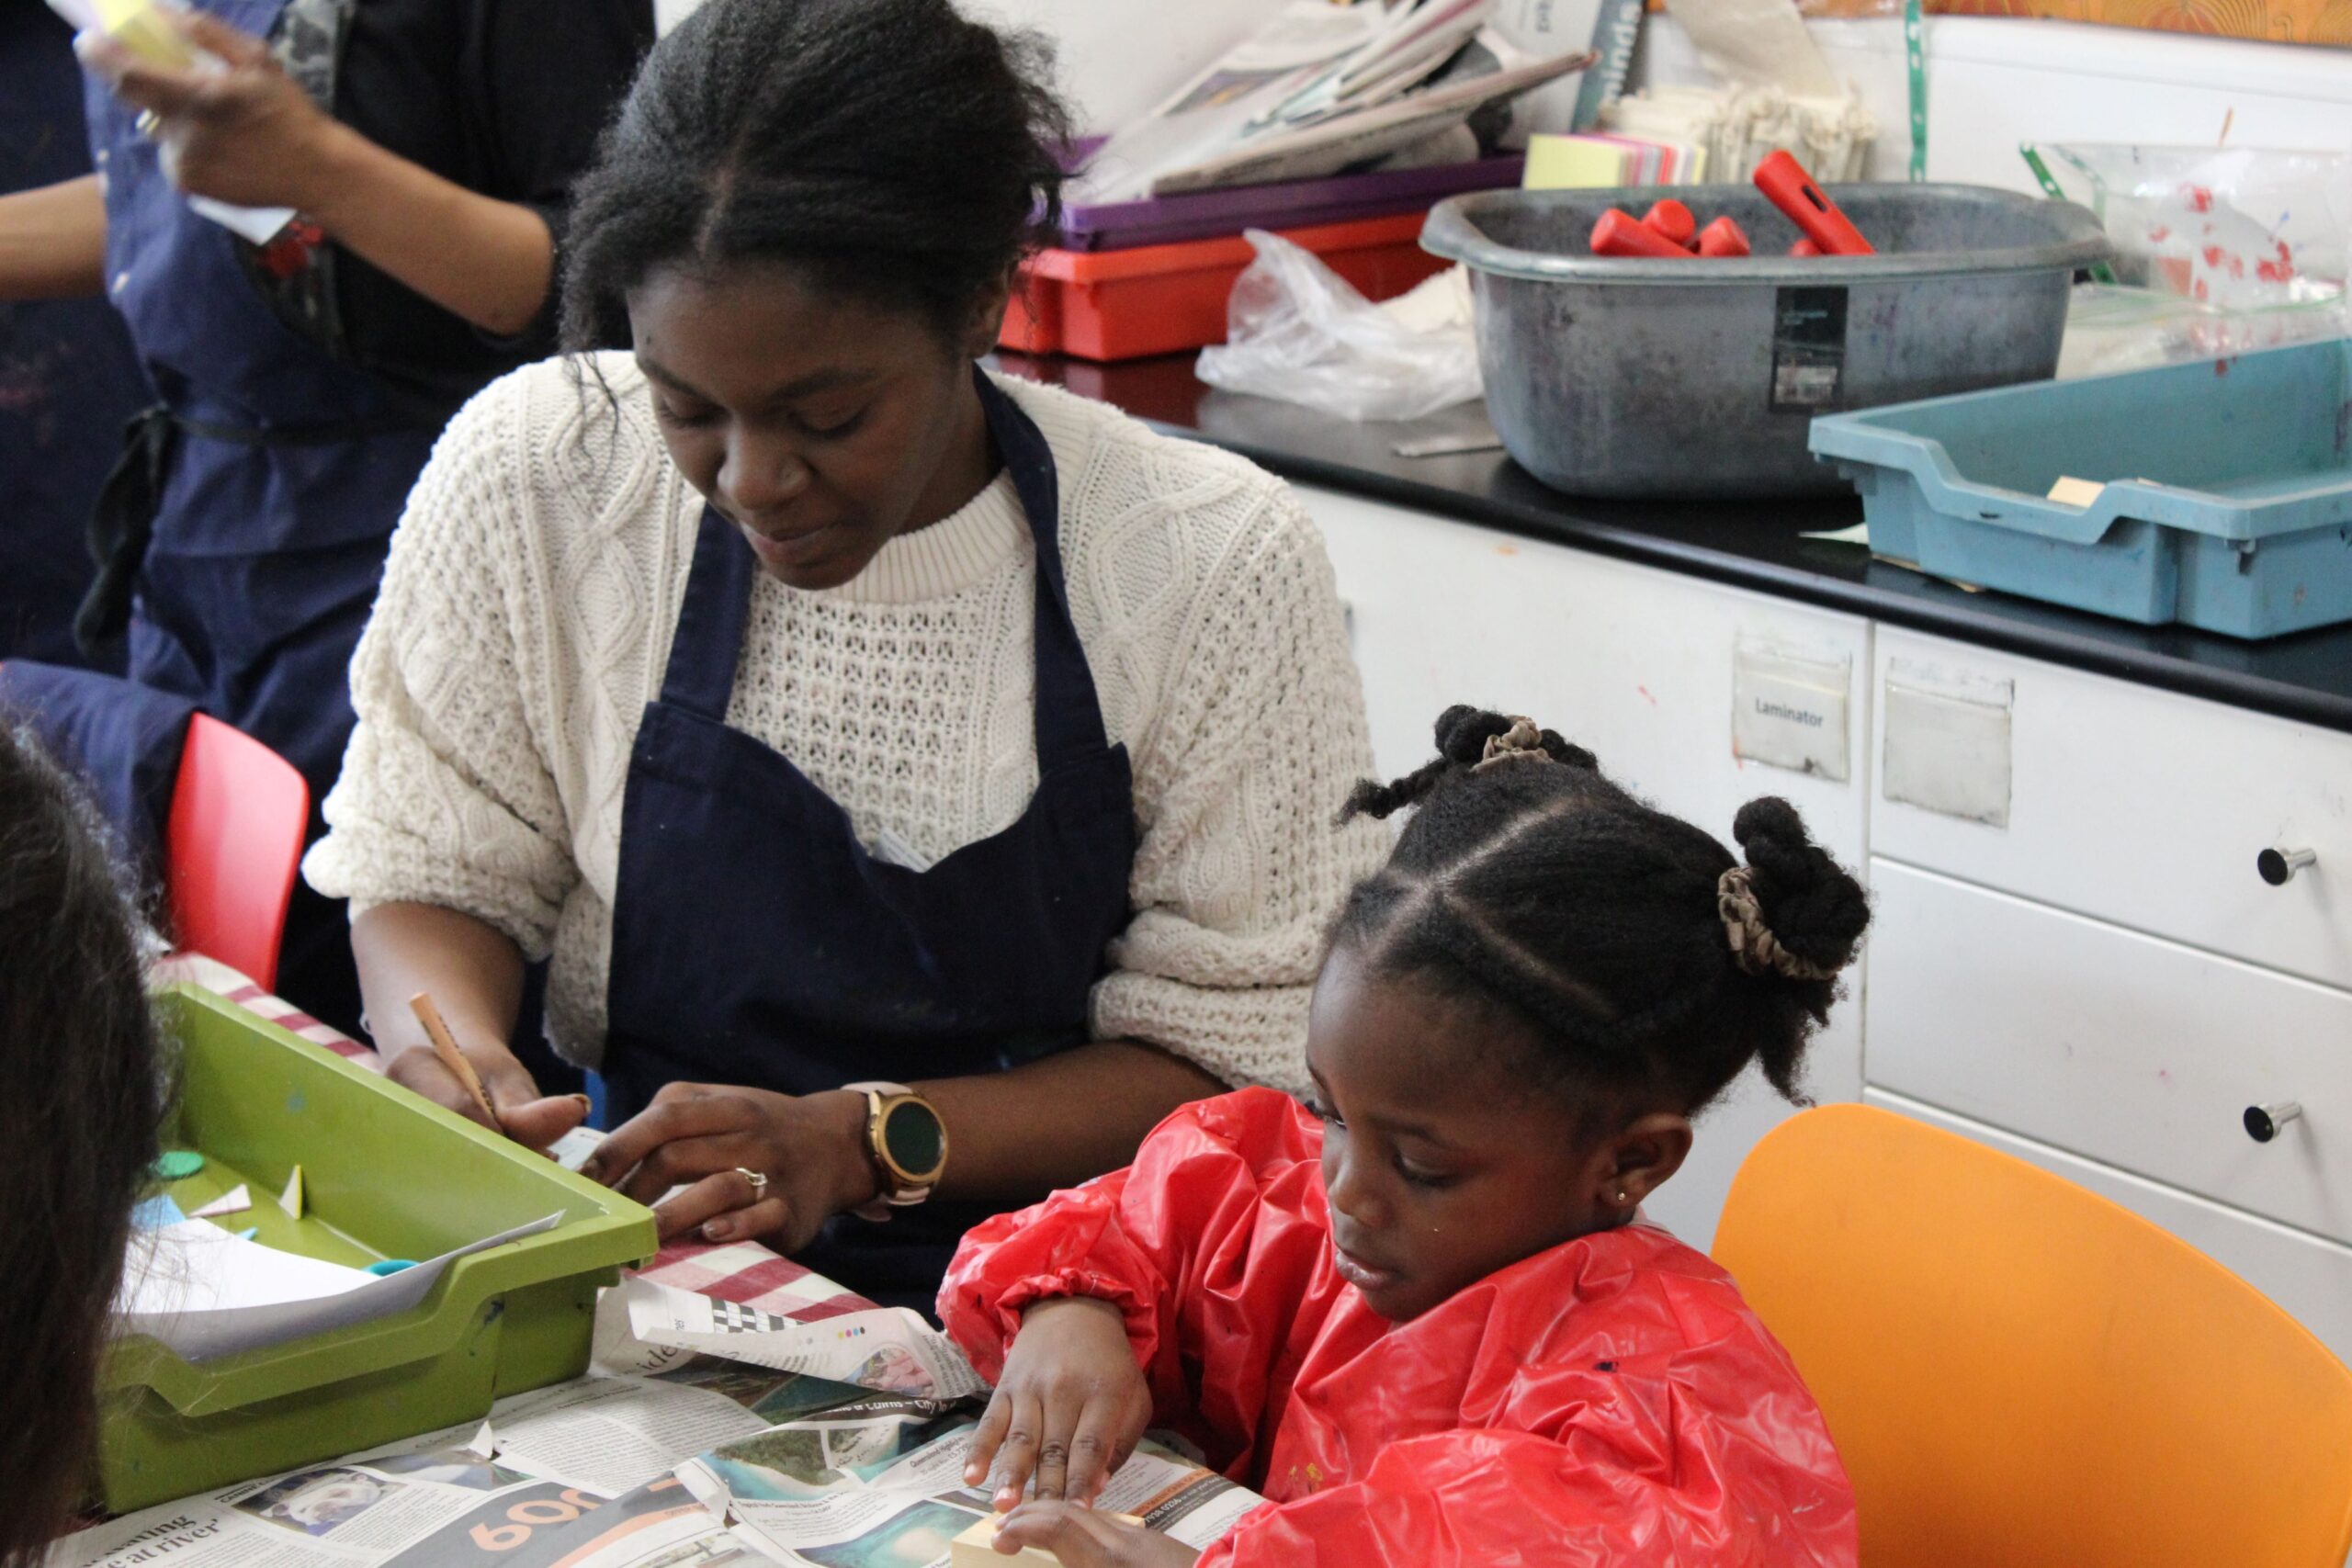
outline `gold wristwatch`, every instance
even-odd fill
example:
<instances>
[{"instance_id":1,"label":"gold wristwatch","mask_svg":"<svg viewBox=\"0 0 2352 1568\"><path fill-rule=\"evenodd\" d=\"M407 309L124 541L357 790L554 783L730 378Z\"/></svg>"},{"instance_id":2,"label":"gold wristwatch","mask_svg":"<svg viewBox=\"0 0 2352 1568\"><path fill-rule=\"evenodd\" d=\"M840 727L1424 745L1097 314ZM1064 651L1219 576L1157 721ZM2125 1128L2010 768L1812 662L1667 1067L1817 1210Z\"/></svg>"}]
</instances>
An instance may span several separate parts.
<instances>
[{"instance_id":1,"label":"gold wristwatch","mask_svg":"<svg viewBox=\"0 0 2352 1568\"><path fill-rule=\"evenodd\" d=\"M929 1100L905 1085L885 1082L859 1082L842 1086L845 1090L865 1093L867 1102L866 1146L881 1183L877 1199L852 1212L863 1219L887 1221L892 1209L918 1205L928 1198L943 1176L948 1155L948 1134L938 1111Z\"/></svg>"}]
</instances>

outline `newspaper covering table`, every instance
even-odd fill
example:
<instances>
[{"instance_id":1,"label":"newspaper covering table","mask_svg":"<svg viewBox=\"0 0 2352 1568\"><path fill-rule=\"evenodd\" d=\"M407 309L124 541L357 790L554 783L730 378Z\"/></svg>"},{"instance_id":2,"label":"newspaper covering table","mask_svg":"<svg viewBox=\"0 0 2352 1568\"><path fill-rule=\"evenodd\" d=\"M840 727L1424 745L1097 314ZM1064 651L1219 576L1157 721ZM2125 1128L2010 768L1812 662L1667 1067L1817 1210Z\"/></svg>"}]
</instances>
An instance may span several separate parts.
<instances>
[{"instance_id":1,"label":"newspaper covering table","mask_svg":"<svg viewBox=\"0 0 2352 1568\"><path fill-rule=\"evenodd\" d=\"M953 1540L991 1511L988 1495L961 1482L976 1426L977 1400L944 1412L921 1401L906 1401L903 1408L853 1404L719 1446L678 1469L677 1476L710 1510L777 1562L818 1568L938 1568L947 1562ZM1164 1444L1148 1440L1118 1469L1094 1506L1132 1517L1198 1550L1219 1539L1263 1499Z\"/></svg>"},{"instance_id":2,"label":"newspaper covering table","mask_svg":"<svg viewBox=\"0 0 2352 1568\"><path fill-rule=\"evenodd\" d=\"M59 1543L51 1568L665 1568L763 1562L760 1548L738 1537L671 1474L679 1456L705 1444L759 1434L780 1416L864 1393L796 1376L695 1358L656 1376L598 1376L499 1402L482 1432L466 1427L434 1433L389 1449L235 1485L94 1527Z\"/></svg>"},{"instance_id":3,"label":"newspaper covering table","mask_svg":"<svg viewBox=\"0 0 2352 1568\"><path fill-rule=\"evenodd\" d=\"M951 1538L988 1510L988 1498L963 1486L962 1471L986 1388L953 1344L912 1312L871 1308L808 1325L639 1279L605 1293L589 1377L498 1401L485 1422L227 1487L96 1526L58 1544L50 1568L722 1568L769 1562L831 1568L930 1568L946 1563ZM1118 1472L1099 1506L1133 1515L1195 1547L1214 1541L1261 1499L1164 1445L1148 1443Z\"/></svg>"}]
</instances>

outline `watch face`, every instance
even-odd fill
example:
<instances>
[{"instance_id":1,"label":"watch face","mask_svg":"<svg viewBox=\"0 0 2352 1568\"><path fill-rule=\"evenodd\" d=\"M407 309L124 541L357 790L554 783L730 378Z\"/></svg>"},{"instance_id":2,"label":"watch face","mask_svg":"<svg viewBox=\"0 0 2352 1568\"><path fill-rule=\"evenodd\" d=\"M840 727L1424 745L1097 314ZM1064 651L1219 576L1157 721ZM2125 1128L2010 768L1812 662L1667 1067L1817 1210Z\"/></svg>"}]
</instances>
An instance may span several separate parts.
<instances>
[{"instance_id":1,"label":"watch face","mask_svg":"<svg viewBox=\"0 0 2352 1568\"><path fill-rule=\"evenodd\" d=\"M931 1178L941 1164L944 1154L944 1130L938 1117L929 1106L916 1100L902 1100L889 1108L883 1122L882 1143L890 1161L910 1179L921 1179Z\"/></svg>"}]
</instances>

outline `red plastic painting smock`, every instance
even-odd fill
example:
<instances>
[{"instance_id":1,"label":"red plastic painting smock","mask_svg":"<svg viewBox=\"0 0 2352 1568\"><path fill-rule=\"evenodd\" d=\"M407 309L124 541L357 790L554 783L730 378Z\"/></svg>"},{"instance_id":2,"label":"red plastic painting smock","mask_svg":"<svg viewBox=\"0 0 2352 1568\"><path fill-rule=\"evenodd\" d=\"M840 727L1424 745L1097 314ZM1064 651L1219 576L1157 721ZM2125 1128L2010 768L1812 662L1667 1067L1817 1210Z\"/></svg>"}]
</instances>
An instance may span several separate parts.
<instances>
[{"instance_id":1,"label":"red plastic painting smock","mask_svg":"<svg viewBox=\"0 0 2352 1568\"><path fill-rule=\"evenodd\" d=\"M1818 1410L1790 1360L1719 1268L1662 1230L1638 1224L1574 1240L1510 1265L1403 1325L1377 1316L1335 1270L1317 1121L1282 1094L1252 1089L1181 1109L1148 1137L1134 1166L973 1230L952 1265L939 1304L947 1329L993 1381L1028 1304L1075 1293L1115 1303L1155 1399L1155 1421L1199 1443L1213 1465L1271 1499L1202 1558L1203 1568L1449 1568L1544 1564L1550 1568L1851 1568L1857 1560L1854 1497Z\"/></svg>"}]
</instances>

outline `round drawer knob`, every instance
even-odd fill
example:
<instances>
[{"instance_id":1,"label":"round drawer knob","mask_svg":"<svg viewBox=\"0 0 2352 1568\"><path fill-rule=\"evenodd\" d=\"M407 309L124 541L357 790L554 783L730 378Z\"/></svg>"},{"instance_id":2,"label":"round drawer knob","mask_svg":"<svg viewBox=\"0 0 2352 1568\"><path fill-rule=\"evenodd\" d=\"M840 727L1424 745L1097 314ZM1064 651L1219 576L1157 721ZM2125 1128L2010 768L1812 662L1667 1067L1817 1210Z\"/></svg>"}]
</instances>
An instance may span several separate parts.
<instances>
[{"instance_id":1,"label":"round drawer knob","mask_svg":"<svg viewBox=\"0 0 2352 1568\"><path fill-rule=\"evenodd\" d=\"M2261 851L2257 857L2257 870L2263 880L2272 886L2284 886L2300 872L2314 865L2318 857L2312 850L2274 847Z\"/></svg>"},{"instance_id":2,"label":"round drawer knob","mask_svg":"<svg viewBox=\"0 0 2352 1568\"><path fill-rule=\"evenodd\" d=\"M2274 1140L2287 1123L2299 1118L2303 1112L2299 1102L2289 1101L2248 1107L2244 1113L2244 1124L2247 1133L2256 1142L2266 1144Z\"/></svg>"}]
</instances>

